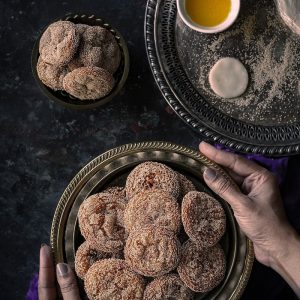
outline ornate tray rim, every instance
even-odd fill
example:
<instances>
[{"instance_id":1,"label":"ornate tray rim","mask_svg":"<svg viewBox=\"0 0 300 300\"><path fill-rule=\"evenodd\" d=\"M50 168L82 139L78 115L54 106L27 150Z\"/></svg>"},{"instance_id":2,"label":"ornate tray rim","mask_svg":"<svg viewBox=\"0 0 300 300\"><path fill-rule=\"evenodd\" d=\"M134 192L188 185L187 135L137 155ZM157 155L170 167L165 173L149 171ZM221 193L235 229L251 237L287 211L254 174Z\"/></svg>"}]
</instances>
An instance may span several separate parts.
<instances>
[{"instance_id":1,"label":"ornate tray rim","mask_svg":"<svg viewBox=\"0 0 300 300\"><path fill-rule=\"evenodd\" d=\"M85 183L84 178L88 175L95 174L95 169L99 169L103 165L114 160L116 158L128 153L128 154L147 150L154 150L169 151L185 155L215 168L226 177L228 177L227 173L220 167L201 154L201 153L189 148L167 142L157 141L152 141L150 142L145 142L126 144L112 149L102 154L91 161L80 170L71 181L63 193L57 205L54 215L51 227L50 244L53 250L56 262L60 262L64 261L64 255L60 250L59 245L64 241L64 228L61 228L61 224L66 222L69 214L70 206L69 200L73 193L77 192ZM254 250L252 242L247 238L247 248L244 268L243 269L242 275L230 299L239 299L241 296L246 286L251 273L254 257Z\"/></svg>"},{"instance_id":2,"label":"ornate tray rim","mask_svg":"<svg viewBox=\"0 0 300 300\"><path fill-rule=\"evenodd\" d=\"M157 8L163 0L147 0L145 15L144 30L145 42L146 50L150 67L158 87L167 102L175 112L184 122L190 126L197 132L203 135L207 138L213 141L234 149L240 152L261 154L269 156L295 155L300 153L300 143L291 141L290 145L284 145L284 142L278 143L278 145L272 145L267 142L254 144L254 140L252 145L251 143L239 140L237 135L236 138L226 136L216 130L212 129L205 123L195 118L184 106L180 101L170 85L162 67L157 49L156 36L155 29L157 20ZM280 136L283 134L287 134L287 131L300 133L300 124L290 124L292 125L280 126L256 126L259 128L268 131L271 137L268 142L280 141ZM236 120L241 125L248 126L254 129L255 125ZM221 112L220 115L224 116Z\"/></svg>"}]
</instances>

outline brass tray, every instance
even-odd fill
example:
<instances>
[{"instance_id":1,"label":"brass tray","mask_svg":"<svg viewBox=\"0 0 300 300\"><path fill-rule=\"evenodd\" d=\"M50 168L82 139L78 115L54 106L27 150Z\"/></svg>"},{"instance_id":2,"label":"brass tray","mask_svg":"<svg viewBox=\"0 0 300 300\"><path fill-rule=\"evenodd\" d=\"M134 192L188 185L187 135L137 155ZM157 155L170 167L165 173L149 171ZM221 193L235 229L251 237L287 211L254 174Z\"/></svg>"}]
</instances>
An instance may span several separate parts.
<instances>
[{"instance_id":1,"label":"brass tray","mask_svg":"<svg viewBox=\"0 0 300 300\"><path fill-rule=\"evenodd\" d=\"M124 145L104 153L93 160L84 167L74 178L70 183L59 200L53 219L51 231L51 245L54 251L55 258L56 262L67 262L74 268L74 259L76 250L83 241L78 227L77 214L80 204L90 195L98 192L109 186L118 185L124 185L127 175L133 167L142 162L151 160L161 162L186 175L196 186L199 191L204 191L211 194L220 201L226 213L227 219L227 228L226 233L222 239L221 244L226 254L227 260L227 267L226 276L223 282L211 292L204 294L197 294L196 299L239 299L247 284L251 271L254 257L254 253L252 244L242 232L236 222L230 207L226 202L214 194L205 184L203 180L203 172L206 166L212 166L217 169L225 176L228 176L224 170L198 152L189 148L165 142L144 142ZM82 282L80 280L80 288L83 298L85 297Z\"/></svg>"}]
</instances>

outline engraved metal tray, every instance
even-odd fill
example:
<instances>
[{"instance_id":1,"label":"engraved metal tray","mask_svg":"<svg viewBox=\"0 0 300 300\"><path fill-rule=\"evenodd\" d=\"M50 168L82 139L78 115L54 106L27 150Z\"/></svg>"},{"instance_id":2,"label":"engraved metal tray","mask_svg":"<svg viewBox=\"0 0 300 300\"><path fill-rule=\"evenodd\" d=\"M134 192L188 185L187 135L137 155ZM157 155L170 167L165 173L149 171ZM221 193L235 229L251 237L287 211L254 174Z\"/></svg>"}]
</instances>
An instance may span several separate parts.
<instances>
[{"instance_id":1,"label":"engraved metal tray","mask_svg":"<svg viewBox=\"0 0 300 300\"><path fill-rule=\"evenodd\" d=\"M300 152L300 63L299 59L300 45L300 38L287 28L278 15L274 1L268 0L241 0L241 12L235 24L223 33L207 35L191 30L181 19L177 12L176 0L148 0L145 17L145 40L149 63L158 86L167 102L182 120L198 132L217 143L223 144L241 152L256 153L269 156L292 155ZM250 82L247 92L237 99L222 100L214 95L210 89L208 81L208 71L219 58L227 56L237 57L244 63L249 72Z\"/></svg>"},{"instance_id":2,"label":"engraved metal tray","mask_svg":"<svg viewBox=\"0 0 300 300\"><path fill-rule=\"evenodd\" d=\"M251 271L254 257L254 253L252 244L242 232L236 222L230 207L226 202L215 195L205 184L203 180L203 172L206 166L210 166L215 168L225 176L229 176L221 168L196 151L185 147L165 142L144 142L124 145L104 153L86 165L74 178L67 187L60 199L58 203L52 223L51 234L51 245L54 251L56 262L67 262L74 268L74 259L76 250L83 241L78 226L77 215L80 204L90 195L99 192L109 186L120 185L124 185L128 173L138 164L145 161L158 161L166 164L185 175L194 183L199 191L204 191L211 194L220 201L226 213L227 221L227 229L225 234L221 241L221 244L226 254L227 262L227 267L226 276L223 282L211 292L204 294L197 294L196 299L239 299L243 291L247 284ZM83 282L79 280L82 297L86 297L83 288Z\"/></svg>"}]
</instances>

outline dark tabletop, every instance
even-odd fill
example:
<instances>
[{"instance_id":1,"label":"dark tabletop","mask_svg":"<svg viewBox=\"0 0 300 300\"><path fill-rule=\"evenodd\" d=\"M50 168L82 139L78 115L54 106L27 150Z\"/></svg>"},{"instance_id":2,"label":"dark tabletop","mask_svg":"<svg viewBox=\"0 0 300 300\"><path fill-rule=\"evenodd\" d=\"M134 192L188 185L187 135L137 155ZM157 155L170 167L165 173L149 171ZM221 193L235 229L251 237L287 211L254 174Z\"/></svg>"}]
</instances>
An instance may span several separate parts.
<instances>
[{"instance_id":1,"label":"dark tabletop","mask_svg":"<svg viewBox=\"0 0 300 300\"><path fill-rule=\"evenodd\" d=\"M0 299L23 299L31 277L38 269L38 252L42 242L49 243L50 225L57 202L64 189L75 174L94 157L109 149L125 143L149 140L165 140L196 148L201 138L183 123L168 107L157 88L148 65L144 43L143 25L146 0L104 0L50 1L0 0L0 33L1 37L0 56L0 99L1 103L0 118L1 140L0 155L0 205L0 280L1 284ZM130 74L126 84L120 95L106 106L91 111L74 111L50 102L41 92L34 81L31 71L30 60L32 47L41 29L54 19L69 12L92 13L107 20L121 32L127 41L131 60ZM255 289L255 284L251 284L251 289Z\"/></svg>"},{"instance_id":2,"label":"dark tabletop","mask_svg":"<svg viewBox=\"0 0 300 300\"><path fill-rule=\"evenodd\" d=\"M44 1L2 0L0 4L1 40L0 54L1 100L0 126L1 130L0 167L1 176L0 187L1 191L0 198L1 207L0 214L1 248L0 252L1 282L6 284L0 290L0 299L23 299L30 278L38 268L38 253L41 242L49 242L50 225L58 199L73 176L91 159L109 149L125 143L148 140L165 140L196 147L200 139L187 126L170 111L157 88L148 64L144 43L143 26L146 0ZM32 76L30 62L32 47L41 29L52 20L68 12L91 13L104 18L119 30L127 41L131 60L130 74L124 89L118 97L109 104L99 109L87 111L75 111L61 107L51 102L41 93Z\"/></svg>"}]
</instances>

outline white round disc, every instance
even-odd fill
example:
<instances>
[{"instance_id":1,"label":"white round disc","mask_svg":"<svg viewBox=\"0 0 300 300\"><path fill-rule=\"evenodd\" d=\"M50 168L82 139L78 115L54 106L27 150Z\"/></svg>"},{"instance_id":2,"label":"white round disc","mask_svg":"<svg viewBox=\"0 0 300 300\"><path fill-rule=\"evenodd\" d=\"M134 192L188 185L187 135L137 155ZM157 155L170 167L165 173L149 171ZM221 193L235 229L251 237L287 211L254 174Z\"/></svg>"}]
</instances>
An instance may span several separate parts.
<instances>
[{"instance_id":1,"label":"white round disc","mask_svg":"<svg viewBox=\"0 0 300 300\"><path fill-rule=\"evenodd\" d=\"M242 63L238 60L234 58L226 57L221 59L215 64L211 70L209 75L209 79L210 85L213 91L219 96L225 98L234 98L239 96L243 94L248 86L249 78L248 73L246 69Z\"/></svg>"}]
</instances>

